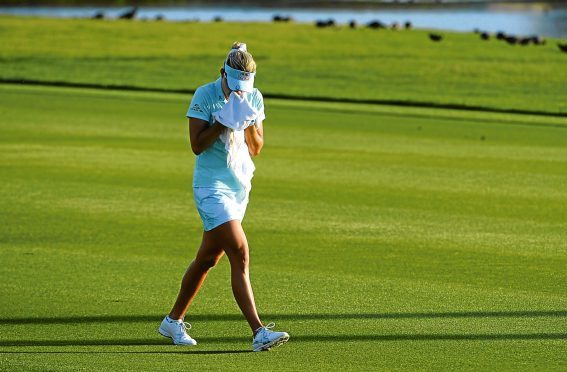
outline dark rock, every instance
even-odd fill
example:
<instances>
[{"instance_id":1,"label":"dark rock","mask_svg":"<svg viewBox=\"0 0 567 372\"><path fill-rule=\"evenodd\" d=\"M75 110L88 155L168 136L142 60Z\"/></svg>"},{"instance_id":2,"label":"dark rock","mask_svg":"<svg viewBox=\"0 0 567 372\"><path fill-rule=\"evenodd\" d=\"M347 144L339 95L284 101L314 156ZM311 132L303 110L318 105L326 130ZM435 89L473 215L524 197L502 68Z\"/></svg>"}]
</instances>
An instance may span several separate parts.
<instances>
[{"instance_id":1,"label":"dark rock","mask_svg":"<svg viewBox=\"0 0 567 372\"><path fill-rule=\"evenodd\" d=\"M542 37L537 35L534 35L530 37L531 41L534 45L544 45L546 44L546 40Z\"/></svg>"},{"instance_id":2,"label":"dark rock","mask_svg":"<svg viewBox=\"0 0 567 372\"><path fill-rule=\"evenodd\" d=\"M330 19L326 20L317 20L315 24L316 26L316 27L320 28L331 27L336 25L335 21L333 19Z\"/></svg>"},{"instance_id":3,"label":"dark rock","mask_svg":"<svg viewBox=\"0 0 567 372\"><path fill-rule=\"evenodd\" d=\"M444 37L440 34L429 33L429 37L431 41L437 42L441 41L443 38Z\"/></svg>"},{"instance_id":4,"label":"dark rock","mask_svg":"<svg viewBox=\"0 0 567 372\"><path fill-rule=\"evenodd\" d=\"M135 7L123 13L118 16L118 19L124 19L129 20L134 19L139 8Z\"/></svg>"},{"instance_id":5,"label":"dark rock","mask_svg":"<svg viewBox=\"0 0 567 372\"><path fill-rule=\"evenodd\" d=\"M381 22L377 20L376 20L369 22L367 25L367 27L374 29L382 29L386 28L386 25Z\"/></svg>"},{"instance_id":6,"label":"dark rock","mask_svg":"<svg viewBox=\"0 0 567 372\"><path fill-rule=\"evenodd\" d=\"M512 45L514 45L518 43L518 38L516 36L508 35L503 39L509 44Z\"/></svg>"},{"instance_id":7,"label":"dark rock","mask_svg":"<svg viewBox=\"0 0 567 372\"><path fill-rule=\"evenodd\" d=\"M275 22L288 22L292 20L293 19L289 16L285 16L277 14L273 16L272 20Z\"/></svg>"}]
</instances>

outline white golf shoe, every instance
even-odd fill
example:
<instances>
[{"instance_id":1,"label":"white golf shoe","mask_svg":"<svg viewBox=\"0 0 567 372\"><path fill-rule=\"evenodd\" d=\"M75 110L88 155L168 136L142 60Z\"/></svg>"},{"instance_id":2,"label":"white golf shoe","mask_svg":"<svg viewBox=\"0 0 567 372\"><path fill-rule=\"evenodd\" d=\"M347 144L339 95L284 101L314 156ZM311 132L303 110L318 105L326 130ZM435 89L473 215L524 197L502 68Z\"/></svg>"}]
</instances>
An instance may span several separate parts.
<instances>
[{"instance_id":1,"label":"white golf shoe","mask_svg":"<svg viewBox=\"0 0 567 372\"><path fill-rule=\"evenodd\" d=\"M289 334L285 332L275 332L270 329L276 325L273 323L271 323L264 327L263 327L258 331L253 339L253 352L270 350L270 348L279 346L283 344L289 340Z\"/></svg>"},{"instance_id":2,"label":"white golf shoe","mask_svg":"<svg viewBox=\"0 0 567 372\"><path fill-rule=\"evenodd\" d=\"M167 315L163 320L158 330L161 335L165 337L171 338L175 345L197 345L197 342L187 334L187 330L191 329L191 325L180 320L174 320L169 318Z\"/></svg>"}]
</instances>

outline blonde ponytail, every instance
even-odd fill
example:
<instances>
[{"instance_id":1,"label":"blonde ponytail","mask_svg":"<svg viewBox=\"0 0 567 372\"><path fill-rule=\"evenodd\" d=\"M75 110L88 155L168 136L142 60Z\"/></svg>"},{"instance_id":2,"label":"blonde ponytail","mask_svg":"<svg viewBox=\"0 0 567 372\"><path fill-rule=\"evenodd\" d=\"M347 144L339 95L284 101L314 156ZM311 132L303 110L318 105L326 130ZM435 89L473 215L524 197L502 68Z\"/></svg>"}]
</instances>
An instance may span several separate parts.
<instances>
[{"instance_id":1,"label":"blonde ponytail","mask_svg":"<svg viewBox=\"0 0 567 372\"><path fill-rule=\"evenodd\" d=\"M226 62L229 66L233 68L241 71L252 72L256 72L256 63L254 60L252 55L247 51L246 44L242 42L237 41L232 44L232 48L227 57Z\"/></svg>"}]
</instances>

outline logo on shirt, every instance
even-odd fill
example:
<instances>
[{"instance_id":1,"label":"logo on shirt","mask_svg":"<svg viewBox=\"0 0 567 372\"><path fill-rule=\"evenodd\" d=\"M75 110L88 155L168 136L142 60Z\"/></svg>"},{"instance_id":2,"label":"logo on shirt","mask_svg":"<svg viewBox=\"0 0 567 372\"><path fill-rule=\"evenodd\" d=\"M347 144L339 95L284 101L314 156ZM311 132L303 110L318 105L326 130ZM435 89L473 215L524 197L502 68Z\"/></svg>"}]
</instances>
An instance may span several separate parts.
<instances>
[{"instance_id":1,"label":"logo on shirt","mask_svg":"<svg viewBox=\"0 0 567 372\"><path fill-rule=\"evenodd\" d=\"M203 111L198 104L194 104L191 109L194 111L198 112L203 113Z\"/></svg>"}]
</instances>

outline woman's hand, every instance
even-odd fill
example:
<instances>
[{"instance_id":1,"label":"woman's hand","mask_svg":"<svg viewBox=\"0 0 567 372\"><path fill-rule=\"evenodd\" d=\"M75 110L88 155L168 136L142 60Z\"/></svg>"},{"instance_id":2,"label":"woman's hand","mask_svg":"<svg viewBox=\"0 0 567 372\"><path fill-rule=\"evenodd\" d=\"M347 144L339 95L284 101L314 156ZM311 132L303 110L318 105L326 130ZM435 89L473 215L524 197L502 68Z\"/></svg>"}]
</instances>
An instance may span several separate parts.
<instances>
[{"instance_id":1,"label":"woman's hand","mask_svg":"<svg viewBox=\"0 0 567 372\"><path fill-rule=\"evenodd\" d=\"M212 126L209 126L209 122L196 118L189 118L189 129L191 148L195 155L198 155L204 151L213 144L213 143L219 136L226 127L216 121Z\"/></svg>"}]
</instances>

